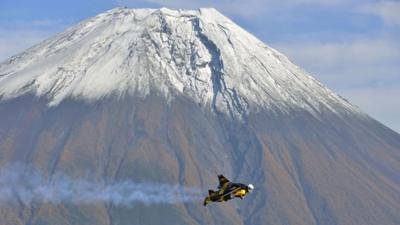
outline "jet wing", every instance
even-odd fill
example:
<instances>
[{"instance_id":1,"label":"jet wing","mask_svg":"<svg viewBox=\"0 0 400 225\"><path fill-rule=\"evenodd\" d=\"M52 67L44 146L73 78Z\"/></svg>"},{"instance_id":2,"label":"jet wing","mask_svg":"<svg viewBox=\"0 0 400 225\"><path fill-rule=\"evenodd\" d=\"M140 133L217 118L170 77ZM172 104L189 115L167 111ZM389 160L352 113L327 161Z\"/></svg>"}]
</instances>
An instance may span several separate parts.
<instances>
[{"instance_id":1,"label":"jet wing","mask_svg":"<svg viewBox=\"0 0 400 225\"><path fill-rule=\"evenodd\" d=\"M219 183L219 184L218 188L224 190L222 189L226 189L230 182L229 180L222 175L218 175Z\"/></svg>"}]
</instances>

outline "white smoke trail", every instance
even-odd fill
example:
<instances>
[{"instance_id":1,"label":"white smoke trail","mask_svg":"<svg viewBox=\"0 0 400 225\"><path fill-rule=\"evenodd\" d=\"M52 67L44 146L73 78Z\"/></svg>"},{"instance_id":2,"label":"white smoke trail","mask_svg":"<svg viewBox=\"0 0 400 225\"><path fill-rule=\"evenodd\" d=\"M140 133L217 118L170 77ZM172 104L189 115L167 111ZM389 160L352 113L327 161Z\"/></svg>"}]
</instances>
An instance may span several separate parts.
<instances>
[{"instance_id":1,"label":"white smoke trail","mask_svg":"<svg viewBox=\"0 0 400 225\"><path fill-rule=\"evenodd\" d=\"M152 204L171 204L183 202L193 202L198 201L202 198L200 190L196 188L190 188L177 185L154 183L137 183L129 180L117 182L110 184L102 184L85 180L76 180L72 179L67 176L61 176L53 177L50 182L44 178L39 172L17 164L0 169L0 204L8 202L19 201L25 204L29 204L35 202L64 203L87 204L101 202L107 202L116 205L121 205L128 206L135 203Z\"/></svg>"}]
</instances>

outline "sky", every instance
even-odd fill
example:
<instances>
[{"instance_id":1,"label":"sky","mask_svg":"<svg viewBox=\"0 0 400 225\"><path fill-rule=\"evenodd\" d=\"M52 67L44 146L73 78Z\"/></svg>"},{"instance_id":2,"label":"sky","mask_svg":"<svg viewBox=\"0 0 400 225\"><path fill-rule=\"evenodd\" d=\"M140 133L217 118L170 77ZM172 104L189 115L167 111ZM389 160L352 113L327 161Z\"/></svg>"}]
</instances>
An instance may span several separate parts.
<instances>
[{"instance_id":1,"label":"sky","mask_svg":"<svg viewBox=\"0 0 400 225\"><path fill-rule=\"evenodd\" d=\"M400 0L245 0L202 0L79 0L0 0L0 62L53 35L85 19L115 7L124 6L135 8L156 8L163 7L189 9L204 7L214 7L267 44L288 56L291 60L332 90L359 107L365 112L400 134Z\"/></svg>"}]
</instances>

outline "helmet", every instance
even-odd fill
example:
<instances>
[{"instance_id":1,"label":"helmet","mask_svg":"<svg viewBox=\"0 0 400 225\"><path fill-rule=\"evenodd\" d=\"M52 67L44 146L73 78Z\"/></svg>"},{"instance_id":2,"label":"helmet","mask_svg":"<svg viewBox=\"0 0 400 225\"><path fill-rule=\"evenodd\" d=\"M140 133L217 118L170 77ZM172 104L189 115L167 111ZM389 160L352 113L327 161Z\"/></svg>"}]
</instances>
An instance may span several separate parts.
<instances>
[{"instance_id":1,"label":"helmet","mask_svg":"<svg viewBox=\"0 0 400 225\"><path fill-rule=\"evenodd\" d=\"M248 187L249 191L252 191L254 188L255 187L251 184L249 184Z\"/></svg>"}]
</instances>

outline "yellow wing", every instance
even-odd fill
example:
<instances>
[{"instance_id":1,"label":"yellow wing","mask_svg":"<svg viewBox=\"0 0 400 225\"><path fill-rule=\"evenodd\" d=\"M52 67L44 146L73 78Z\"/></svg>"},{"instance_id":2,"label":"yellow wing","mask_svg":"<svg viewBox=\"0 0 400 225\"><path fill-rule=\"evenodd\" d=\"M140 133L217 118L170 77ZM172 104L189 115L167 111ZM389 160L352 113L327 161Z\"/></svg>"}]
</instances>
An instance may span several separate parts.
<instances>
[{"instance_id":1,"label":"yellow wing","mask_svg":"<svg viewBox=\"0 0 400 225\"><path fill-rule=\"evenodd\" d=\"M218 188L222 190L223 190L227 188L230 182L229 180L222 175L218 175L219 182L219 186Z\"/></svg>"}]
</instances>

